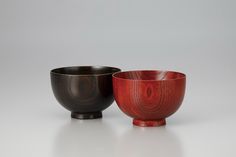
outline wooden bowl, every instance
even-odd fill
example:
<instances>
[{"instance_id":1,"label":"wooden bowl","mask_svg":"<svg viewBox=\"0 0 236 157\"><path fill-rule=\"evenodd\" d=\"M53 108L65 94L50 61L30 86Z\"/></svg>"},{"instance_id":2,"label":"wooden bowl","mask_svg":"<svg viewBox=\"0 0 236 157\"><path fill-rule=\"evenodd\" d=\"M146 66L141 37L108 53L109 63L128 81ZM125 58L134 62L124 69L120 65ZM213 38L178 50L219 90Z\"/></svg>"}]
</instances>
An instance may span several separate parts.
<instances>
[{"instance_id":1,"label":"wooden bowl","mask_svg":"<svg viewBox=\"0 0 236 157\"><path fill-rule=\"evenodd\" d=\"M160 126L166 124L165 118L175 113L180 106L183 100L185 92L186 78L185 74L177 72L171 71L146 70L134 71L118 72L113 75L113 91L115 100L119 107L124 113L133 118L133 124L139 126Z\"/></svg>"},{"instance_id":2,"label":"wooden bowl","mask_svg":"<svg viewBox=\"0 0 236 157\"><path fill-rule=\"evenodd\" d=\"M65 67L51 70L50 74L51 76L51 83L54 95L60 104L71 112L71 117L79 119L93 119L102 117L102 111L111 105L114 100L113 94L112 83L112 74L116 72L120 71L120 69L112 67L100 66L79 66L75 67Z\"/></svg>"}]
</instances>

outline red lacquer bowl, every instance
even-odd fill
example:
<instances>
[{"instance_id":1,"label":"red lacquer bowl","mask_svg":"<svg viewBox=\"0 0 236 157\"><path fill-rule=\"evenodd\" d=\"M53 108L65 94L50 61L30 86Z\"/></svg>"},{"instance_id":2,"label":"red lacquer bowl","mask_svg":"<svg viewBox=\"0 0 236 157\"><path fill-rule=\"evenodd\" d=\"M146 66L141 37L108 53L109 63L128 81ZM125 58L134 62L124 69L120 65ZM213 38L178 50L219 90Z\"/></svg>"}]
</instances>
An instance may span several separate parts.
<instances>
[{"instance_id":1,"label":"red lacquer bowl","mask_svg":"<svg viewBox=\"0 0 236 157\"><path fill-rule=\"evenodd\" d=\"M165 118L175 113L180 106L183 100L185 92L186 80L185 74L177 72L169 71L147 70L137 71L118 72L113 75L113 91L116 102L122 111L129 116L133 118L133 124L139 126L160 126L166 124Z\"/></svg>"}]
</instances>

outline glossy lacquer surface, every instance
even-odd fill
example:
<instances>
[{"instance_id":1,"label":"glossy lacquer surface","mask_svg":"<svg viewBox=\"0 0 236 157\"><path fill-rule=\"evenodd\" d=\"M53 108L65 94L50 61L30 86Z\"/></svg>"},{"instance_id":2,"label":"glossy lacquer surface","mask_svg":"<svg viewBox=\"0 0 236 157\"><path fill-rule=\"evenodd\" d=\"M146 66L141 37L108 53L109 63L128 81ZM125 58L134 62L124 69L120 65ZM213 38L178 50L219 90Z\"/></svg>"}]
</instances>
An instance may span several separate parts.
<instances>
[{"instance_id":1,"label":"glossy lacquer surface","mask_svg":"<svg viewBox=\"0 0 236 157\"><path fill-rule=\"evenodd\" d=\"M67 67L55 69L50 72L51 78L51 83L54 95L60 104L71 112L71 117L81 119L87 119L102 118L102 110L106 109L107 107L111 105L114 100L113 96L112 81L112 74L116 72L120 71L120 69L111 67L99 66L79 66L77 67Z\"/></svg>"},{"instance_id":2,"label":"glossy lacquer surface","mask_svg":"<svg viewBox=\"0 0 236 157\"><path fill-rule=\"evenodd\" d=\"M165 118L173 114L180 106L183 100L185 92L186 77L183 73L168 71L129 71L125 72L119 72L113 75L113 86L115 99L119 107L124 113L133 118L133 124L140 126L160 126L166 124Z\"/></svg>"}]
</instances>

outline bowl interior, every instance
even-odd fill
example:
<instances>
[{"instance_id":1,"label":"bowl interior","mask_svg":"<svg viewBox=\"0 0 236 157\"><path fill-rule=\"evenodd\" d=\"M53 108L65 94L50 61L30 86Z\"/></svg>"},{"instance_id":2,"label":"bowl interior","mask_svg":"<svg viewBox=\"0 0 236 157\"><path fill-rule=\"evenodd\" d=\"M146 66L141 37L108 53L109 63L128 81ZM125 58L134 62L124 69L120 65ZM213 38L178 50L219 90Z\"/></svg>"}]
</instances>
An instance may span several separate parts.
<instances>
[{"instance_id":1,"label":"bowl interior","mask_svg":"<svg viewBox=\"0 0 236 157\"><path fill-rule=\"evenodd\" d=\"M140 71L134 71L120 72L113 75L113 77L120 78L120 79L135 80L173 80L178 79L185 78L185 74L177 72L171 71L167 71L149 70L144 70Z\"/></svg>"},{"instance_id":2,"label":"bowl interior","mask_svg":"<svg viewBox=\"0 0 236 157\"><path fill-rule=\"evenodd\" d=\"M54 68L51 72L56 74L71 75L97 75L112 74L112 73L120 71L120 69L114 67L100 66L76 66L78 67L74 66L76 67L66 67L55 69Z\"/></svg>"}]
</instances>

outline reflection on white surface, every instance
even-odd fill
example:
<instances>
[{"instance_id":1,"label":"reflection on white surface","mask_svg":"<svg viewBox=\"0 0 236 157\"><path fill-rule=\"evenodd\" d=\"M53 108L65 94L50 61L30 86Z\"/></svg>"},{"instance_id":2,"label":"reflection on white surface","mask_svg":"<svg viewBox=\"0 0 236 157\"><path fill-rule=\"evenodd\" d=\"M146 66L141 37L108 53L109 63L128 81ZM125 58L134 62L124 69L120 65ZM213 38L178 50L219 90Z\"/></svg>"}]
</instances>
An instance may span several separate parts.
<instances>
[{"instance_id":1,"label":"reflection on white surface","mask_svg":"<svg viewBox=\"0 0 236 157\"><path fill-rule=\"evenodd\" d=\"M115 146L114 144L116 140L114 132L113 132L111 127L102 121L102 119L92 120L78 120L72 119L71 122L62 127L57 136L55 142L55 154L54 152L55 157L79 156L91 156L95 155L98 156L106 156L106 152L114 152L114 148ZM110 153L108 156L111 155Z\"/></svg>"},{"instance_id":2,"label":"reflection on white surface","mask_svg":"<svg viewBox=\"0 0 236 157\"><path fill-rule=\"evenodd\" d=\"M143 156L169 156L182 157L182 150L181 143L176 135L172 131L165 127L145 128L128 126L124 128L122 132L116 130L117 125L114 126L115 123L110 123L101 119L97 120L87 120L83 121L77 120L72 120L62 127L60 129L56 137L54 145L54 157L75 156L118 156L140 157Z\"/></svg>"},{"instance_id":3,"label":"reflection on white surface","mask_svg":"<svg viewBox=\"0 0 236 157\"><path fill-rule=\"evenodd\" d=\"M134 126L134 127L128 130L122 135L118 141L118 143L116 151L118 155L119 156L140 157L148 156L173 157L178 157L182 156L182 153L181 144L179 140L174 133L170 131L164 127L146 128L142 128Z\"/></svg>"}]
</instances>

